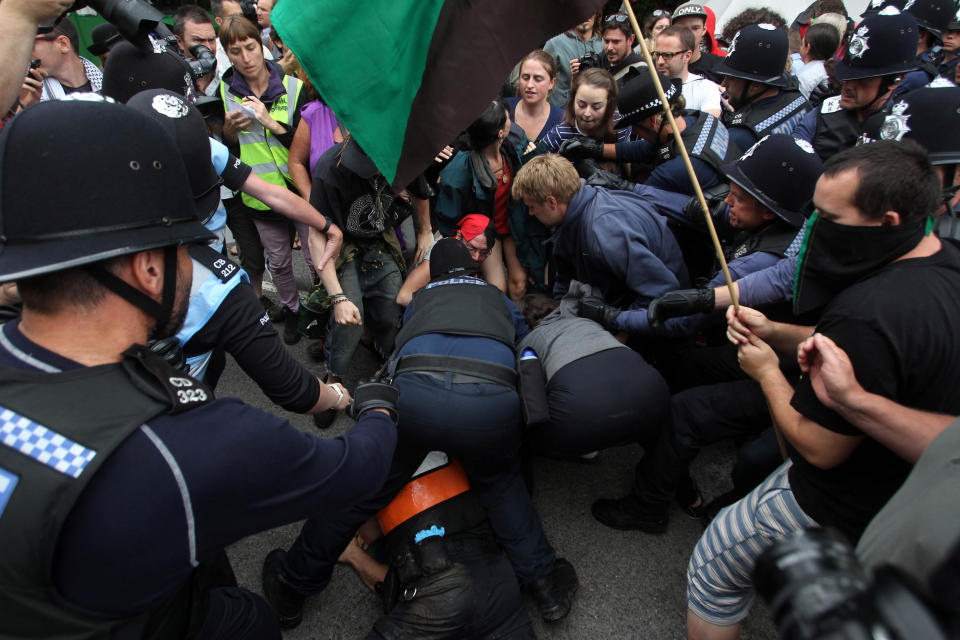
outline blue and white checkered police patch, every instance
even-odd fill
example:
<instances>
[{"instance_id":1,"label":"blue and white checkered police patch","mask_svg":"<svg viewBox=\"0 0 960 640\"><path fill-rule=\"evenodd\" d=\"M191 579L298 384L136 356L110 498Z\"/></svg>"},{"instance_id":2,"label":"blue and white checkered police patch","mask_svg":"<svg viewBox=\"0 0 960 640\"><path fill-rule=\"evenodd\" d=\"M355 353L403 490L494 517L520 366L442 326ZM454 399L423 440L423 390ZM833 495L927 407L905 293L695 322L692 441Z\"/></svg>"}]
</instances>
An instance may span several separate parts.
<instances>
[{"instance_id":1,"label":"blue and white checkered police patch","mask_svg":"<svg viewBox=\"0 0 960 640\"><path fill-rule=\"evenodd\" d=\"M0 468L0 515L1 517L13 492L19 481L18 477L2 468Z\"/></svg>"},{"instance_id":2,"label":"blue and white checkered police patch","mask_svg":"<svg viewBox=\"0 0 960 640\"><path fill-rule=\"evenodd\" d=\"M48 428L4 407L0 407L0 442L5 445L44 464L59 472L77 479L97 453Z\"/></svg>"}]
</instances>

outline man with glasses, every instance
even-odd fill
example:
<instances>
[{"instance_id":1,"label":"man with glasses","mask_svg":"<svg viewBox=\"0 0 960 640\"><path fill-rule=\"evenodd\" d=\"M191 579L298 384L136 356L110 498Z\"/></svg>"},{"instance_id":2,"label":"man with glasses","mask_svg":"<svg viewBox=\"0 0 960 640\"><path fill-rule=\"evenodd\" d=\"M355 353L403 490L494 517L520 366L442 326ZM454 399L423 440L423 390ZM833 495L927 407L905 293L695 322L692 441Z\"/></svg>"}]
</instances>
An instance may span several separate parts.
<instances>
[{"instance_id":1,"label":"man with glasses","mask_svg":"<svg viewBox=\"0 0 960 640\"><path fill-rule=\"evenodd\" d=\"M701 43L706 32L707 11L702 4L696 2L684 3L676 9L672 17L672 25L689 29L694 34L695 42L689 64L690 72L703 76L717 84L723 79L712 70L724 59L714 54L701 50Z\"/></svg>"},{"instance_id":2,"label":"man with glasses","mask_svg":"<svg viewBox=\"0 0 960 640\"><path fill-rule=\"evenodd\" d=\"M700 75L689 72L689 63L697 43L691 30L683 27L671 26L664 29L655 39L655 50L651 53L658 70L672 79L680 79L682 83L682 93L686 109L706 112L716 117L721 116L721 97L718 85Z\"/></svg>"},{"instance_id":3,"label":"man with glasses","mask_svg":"<svg viewBox=\"0 0 960 640\"><path fill-rule=\"evenodd\" d=\"M76 27L69 18L64 18L50 30L41 29L35 40L32 56L33 60L39 60L39 67L31 68L24 81L19 97L21 106L25 107L39 101L62 99L67 93L82 92L100 92L102 85L102 73L95 65L79 55L79 35Z\"/></svg>"}]
</instances>

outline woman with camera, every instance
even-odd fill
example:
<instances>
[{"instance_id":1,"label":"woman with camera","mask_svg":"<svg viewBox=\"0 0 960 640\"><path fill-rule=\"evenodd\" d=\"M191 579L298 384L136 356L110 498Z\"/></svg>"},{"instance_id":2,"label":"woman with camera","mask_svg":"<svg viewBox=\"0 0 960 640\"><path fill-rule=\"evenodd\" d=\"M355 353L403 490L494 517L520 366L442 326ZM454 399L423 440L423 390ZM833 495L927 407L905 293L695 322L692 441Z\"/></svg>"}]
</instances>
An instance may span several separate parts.
<instances>
[{"instance_id":1,"label":"woman with camera","mask_svg":"<svg viewBox=\"0 0 960 640\"><path fill-rule=\"evenodd\" d=\"M220 42L233 66L224 73L219 93L225 106L224 141L242 161L252 166L254 173L267 182L282 186L292 183L288 167L289 150L300 116L300 111L307 98L302 81L292 76L286 76L276 63L265 60L257 26L241 16L226 17L219 31ZM292 267L292 257L287 219L271 210L261 201L244 193L228 207L228 221L241 250L241 264L247 272L258 296L265 266L263 255L264 248L269 259L269 267L283 307L284 341L291 345L300 339L297 327L299 300ZM301 238L308 238L308 227L298 223L296 227ZM311 271L314 267L305 243L304 256ZM255 228L251 229L248 221L252 218Z\"/></svg>"}]
</instances>

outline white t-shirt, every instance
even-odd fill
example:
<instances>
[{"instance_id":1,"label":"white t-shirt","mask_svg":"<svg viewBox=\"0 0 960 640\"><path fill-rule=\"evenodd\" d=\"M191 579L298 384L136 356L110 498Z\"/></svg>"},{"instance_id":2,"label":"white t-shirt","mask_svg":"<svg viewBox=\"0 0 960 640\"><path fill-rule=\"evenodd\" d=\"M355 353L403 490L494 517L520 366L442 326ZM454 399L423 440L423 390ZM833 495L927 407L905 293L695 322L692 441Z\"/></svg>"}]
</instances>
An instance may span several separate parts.
<instances>
[{"instance_id":1,"label":"white t-shirt","mask_svg":"<svg viewBox=\"0 0 960 640\"><path fill-rule=\"evenodd\" d=\"M686 109L719 112L721 108L721 91L719 86L710 80L696 74L688 73L687 79L682 86L682 94L685 101Z\"/></svg>"},{"instance_id":2,"label":"white t-shirt","mask_svg":"<svg viewBox=\"0 0 960 640\"><path fill-rule=\"evenodd\" d=\"M813 60L802 67L797 74L799 85L799 90L805 98L809 98L811 93L820 83L820 82L828 77L822 60Z\"/></svg>"}]
</instances>

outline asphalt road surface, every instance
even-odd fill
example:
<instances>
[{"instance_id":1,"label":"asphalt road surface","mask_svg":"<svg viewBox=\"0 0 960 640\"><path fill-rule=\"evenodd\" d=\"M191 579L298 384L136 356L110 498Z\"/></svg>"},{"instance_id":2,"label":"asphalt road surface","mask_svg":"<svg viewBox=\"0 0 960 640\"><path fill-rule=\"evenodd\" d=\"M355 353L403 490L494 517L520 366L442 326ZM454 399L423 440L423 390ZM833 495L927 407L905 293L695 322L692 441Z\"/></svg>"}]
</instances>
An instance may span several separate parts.
<instances>
[{"instance_id":1,"label":"asphalt road surface","mask_svg":"<svg viewBox=\"0 0 960 640\"><path fill-rule=\"evenodd\" d=\"M534 462L534 500L546 532L558 555L568 558L579 572L580 588L569 616L555 624L542 623L531 599L524 601L539 638L558 639L646 638L653 639L685 638L685 573L691 551L702 532L702 524L674 507L667 532L662 535L615 531L597 523L590 514L590 504L599 497L618 497L628 490L633 468L643 451L637 444L603 451L593 464L537 458ZM283 634L289 640L363 638L381 612L380 601L347 566L338 566L326 591L307 600L302 625ZM288 547L299 531L299 523L264 532L236 543L228 551L240 585L261 593L260 575L263 559L272 548ZM292 414L272 404L229 357L227 367L216 390L219 397L234 397L287 418L298 428L325 437L336 437L349 429L353 422L342 414L328 431L317 432L310 417ZM707 500L730 489L729 472L734 462L732 446L719 445L705 450L694 466L694 474ZM776 638L772 619L758 600L740 635L744 639ZM369 376L377 366L371 354L360 347L346 383L350 389L360 377ZM320 377L325 371L324 364L311 362L306 353L308 339L289 347L297 358ZM299 285L305 290L310 280L298 251L294 261Z\"/></svg>"}]
</instances>

